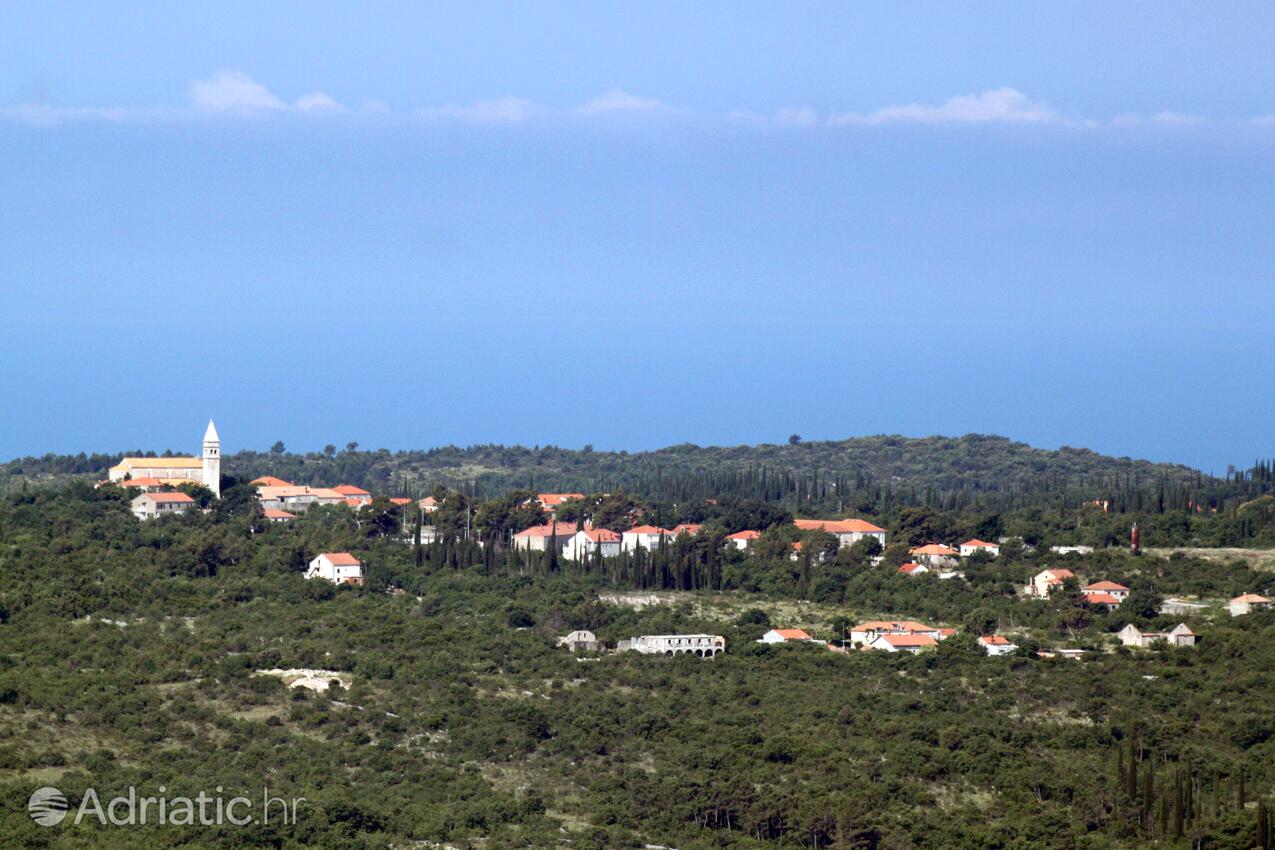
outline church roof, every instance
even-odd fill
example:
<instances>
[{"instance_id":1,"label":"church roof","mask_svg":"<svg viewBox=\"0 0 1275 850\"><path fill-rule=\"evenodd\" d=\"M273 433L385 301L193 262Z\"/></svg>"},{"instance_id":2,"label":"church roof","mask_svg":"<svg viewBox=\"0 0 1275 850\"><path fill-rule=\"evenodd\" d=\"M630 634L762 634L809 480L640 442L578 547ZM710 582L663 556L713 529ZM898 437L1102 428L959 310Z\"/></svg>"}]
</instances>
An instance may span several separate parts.
<instances>
[{"instance_id":1,"label":"church roof","mask_svg":"<svg viewBox=\"0 0 1275 850\"><path fill-rule=\"evenodd\" d=\"M125 470L136 469L194 468L202 468L202 459L191 457L150 458L144 457L124 457L114 469L121 469Z\"/></svg>"},{"instance_id":2,"label":"church roof","mask_svg":"<svg viewBox=\"0 0 1275 850\"><path fill-rule=\"evenodd\" d=\"M210 418L203 440L205 443L212 442L220 443L220 439L214 423Z\"/></svg>"}]
</instances>

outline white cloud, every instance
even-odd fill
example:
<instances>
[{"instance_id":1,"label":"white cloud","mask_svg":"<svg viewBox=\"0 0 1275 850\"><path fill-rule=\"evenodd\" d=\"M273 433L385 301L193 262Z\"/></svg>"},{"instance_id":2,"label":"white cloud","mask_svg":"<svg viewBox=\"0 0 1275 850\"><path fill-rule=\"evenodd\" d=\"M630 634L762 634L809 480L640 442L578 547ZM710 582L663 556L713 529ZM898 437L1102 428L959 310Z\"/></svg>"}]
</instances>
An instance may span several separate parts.
<instances>
[{"instance_id":1,"label":"white cloud","mask_svg":"<svg viewBox=\"0 0 1275 850\"><path fill-rule=\"evenodd\" d=\"M818 123L818 115L812 107L788 107L779 109L775 114L774 120L777 125L788 127L811 127Z\"/></svg>"},{"instance_id":2,"label":"white cloud","mask_svg":"<svg viewBox=\"0 0 1275 850\"><path fill-rule=\"evenodd\" d=\"M1162 111L1152 116L1153 122L1168 124L1196 124L1203 123L1204 119L1195 115L1170 111Z\"/></svg>"},{"instance_id":3,"label":"white cloud","mask_svg":"<svg viewBox=\"0 0 1275 850\"><path fill-rule=\"evenodd\" d=\"M1016 88L1002 87L975 94L950 97L939 105L913 103L883 107L866 115L847 113L831 116L827 123L840 126L859 124L875 125L898 122L939 123L988 123L995 122L1046 123L1062 121L1062 116L1044 104L1030 99Z\"/></svg>"},{"instance_id":4,"label":"white cloud","mask_svg":"<svg viewBox=\"0 0 1275 850\"><path fill-rule=\"evenodd\" d=\"M321 92L314 92L302 96L295 102L295 109L304 112L341 112L346 111L346 107L325 93Z\"/></svg>"},{"instance_id":5,"label":"white cloud","mask_svg":"<svg viewBox=\"0 0 1275 850\"><path fill-rule=\"evenodd\" d=\"M451 119L479 123L514 123L523 121L535 115L540 109L536 104L528 100L512 97L508 97L492 100L482 101L469 105L457 105L453 104L419 110L419 114L427 118L440 119Z\"/></svg>"},{"instance_id":6,"label":"white cloud","mask_svg":"<svg viewBox=\"0 0 1275 850\"><path fill-rule=\"evenodd\" d=\"M1259 116L1252 119L1252 123L1259 126L1275 126L1275 113Z\"/></svg>"},{"instance_id":7,"label":"white cloud","mask_svg":"<svg viewBox=\"0 0 1275 850\"><path fill-rule=\"evenodd\" d=\"M287 105L264 86L242 72L221 69L207 79L192 81L189 87L189 98L192 105L198 110L210 112L254 112L286 109Z\"/></svg>"},{"instance_id":8,"label":"white cloud","mask_svg":"<svg viewBox=\"0 0 1275 850\"><path fill-rule=\"evenodd\" d=\"M98 108L94 107L54 107L46 105L29 103L0 109L0 115L12 120L37 126L52 126L68 122L92 120L114 122L123 121L132 114L129 110L113 107Z\"/></svg>"},{"instance_id":9,"label":"white cloud","mask_svg":"<svg viewBox=\"0 0 1275 850\"><path fill-rule=\"evenodd\" d=\"M619 89L613 89L576 108L576 112L583 114L595 114L620 112L665 111L673 111L672 108L657 99L634 95Z\"/></svg>"}]
</instances>

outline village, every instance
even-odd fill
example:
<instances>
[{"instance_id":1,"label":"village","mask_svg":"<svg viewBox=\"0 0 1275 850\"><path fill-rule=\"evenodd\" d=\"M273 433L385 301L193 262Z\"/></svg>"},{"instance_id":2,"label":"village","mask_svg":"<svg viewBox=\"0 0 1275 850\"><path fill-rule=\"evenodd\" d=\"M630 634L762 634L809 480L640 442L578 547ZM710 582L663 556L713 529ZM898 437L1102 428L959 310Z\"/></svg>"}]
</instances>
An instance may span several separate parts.
<instances>
[{"instance_id":1,"label":"village","mask_svg":"<svg viewBox=\"0 0 1275 850\"><path fill-rule=\"evenodd\" d=\"M594 526L590 521L561 521L559 511L585 498L582 492L543 492L533 495L526 504L540 511L542 521L511 534L509 542L515 551L550 554L563 560L585 562L659 552L701 533L700 524L686 523L667 528L642 523L640 514L630 518L636 525L618 530ZM206 487L215 497L221 494L221 444L215 424L210 420L203 438L201 457L126 457L109 471L108 482L137 493L130 502L136 518L147 522L198 508L195 498L177 488L184 484ZM870 620L844 627L841 633L818 639L808 628L789 625L770 629L756 642L767 645L788 644L818 647L836 653L855 651L916 654L934 650L959 629L899 618ZM373 493L347 483L326 487L295 484L271 475L252 480L265 522L290 523L311 508L333 506L360 512L373 506ZM632 652L649 655L715 657L727 651L725 636L712 634L635 635L609 648L589 630L576 630L558 639L558 645L573 653ZM909 560L896 568L899 575L913 579L928 577L941 581L964 581L962 564L973 559L996 559L1007 541L972 538L952 545L934 542L909 548ZM1114 612L1130 597L1130 587L1101 577L1087 582L1071 568L1053 567L1041 571L1016 590L1022 600L1045 599L1068 588L1078 589L1087 607ZM879 565L887 543L886 530L861 518L796 518L791 521L795 532L827 534L838 551L858 545L870 554L870 564ZM304 576L342 586L362 586L365 580L364 563L350 552L319 552L309 562ZM1164 631L1143 631L1130 622L1113 635L1109 647L1150 648L1156 646L1193 647L1199 638L1184 622ZM414 523L423 542L432 542L435 535L429 516L440 508L437 498L390 497L386 500L401 511L405 541ZM977 634L977 646L990 657L1011 656L1020 650L1014 634ZM1271 600L1253 592L1230 599L1224 609L1235 617L1272 606ZM743 529L725 536L722 545L746 554L762 537L764 529ZM1079 659L1093 650L1064 646L1036 648L1036 657ZM1196 614L1203 606L1190 600L1166 599L1161 614ZM1092 554L1090 547L1056 546L1051 549L1059 557ZM791 543L790 561L802 557L802 540ZM834 552L824 551L807 555L819 561L830 561ZM1132 547L1139 547L1136 526L1132 533Z\"/></svg>"}]
</instances>

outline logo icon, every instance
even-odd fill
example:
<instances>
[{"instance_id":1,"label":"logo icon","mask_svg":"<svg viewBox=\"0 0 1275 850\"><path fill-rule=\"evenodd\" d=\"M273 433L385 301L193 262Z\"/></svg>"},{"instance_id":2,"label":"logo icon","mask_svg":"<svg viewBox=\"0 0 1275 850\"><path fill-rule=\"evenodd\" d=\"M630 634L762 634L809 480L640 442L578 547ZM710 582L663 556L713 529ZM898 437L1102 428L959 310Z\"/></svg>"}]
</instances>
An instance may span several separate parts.
<instances>
[{"instance_id":1,"label":"logo icon","mask_svg":"<svg viewBox=\"0 0 1275 850\"><path fill-rule=\"evenodd\" d=\"M56 826L62 822L68 813L68 801L64 794L58 789L46 786L38 789L30 796L28 803L28 811L33 820L39 825L49 827Z\"/></svg>"}]
</instances>

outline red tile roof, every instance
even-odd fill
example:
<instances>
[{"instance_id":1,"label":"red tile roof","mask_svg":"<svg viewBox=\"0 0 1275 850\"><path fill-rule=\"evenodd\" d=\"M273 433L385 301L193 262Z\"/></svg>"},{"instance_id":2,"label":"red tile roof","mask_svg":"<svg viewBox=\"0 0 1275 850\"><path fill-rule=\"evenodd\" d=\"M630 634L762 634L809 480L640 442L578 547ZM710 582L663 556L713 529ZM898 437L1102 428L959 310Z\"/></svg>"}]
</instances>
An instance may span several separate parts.
<instances>
[{"instance_id":1,"label":"red tile roof","mask_svg":"<svg viewBox=\"0 0 1275 850\"><path fill-rule=\"evenodd\" d=\"M928 635L920 634L886 634L879 637L893 646L901 648L910 647L924 647L937 646L937 641Z\"/></svg>"},{"instance_id":2,"label":"red tile roof","mask_svg":"<svg viewBox=\"0 0 1275 850\"><path fill-rule=\"evenodd\" d=\"M611 530L599 528L600 529L588 529L583 532L590 541L597 542L619 542L622 538L620 534Z\"/></svg>"},{"instance_id":3,"label":"red tile roof","mask_svg":"<svg viewBox=\"0 0 1275 850\"><path fill-rule=\"evenodd\" d=\"M174 492L168 493L154 493L142 494L147 498L157 503L182 504L193 504L195 499L184 493Z\"/></svg>"},{"instance_id":4,"label":"red tile roof","mask_svg":"<svg viewBox=\"0 0 1275 850\"><path fill-rule=\"evenodd\" d=\"M1110 581L1104 580L1087 585L1084 589L1085 592L1092 591L1128 591L1129 587Z\"/></svg>"},{"instance_id":5,"label":"red tile roof","mask_svg":"<svg viewBox=\"0 0 1275 850\"><path fill-rule=\"evenodd\" d=\"M513 536L524 538L549 537L558 536L567 537L576 533L576 527L574 523L559 522L555 524L548 524L532 526L517 533Z\"/></svg>"},{"instance_id":6,"label":"red tile roof","mask_svg":"<svg viewBox=\"0 0 1275 850\"><path fill-rule=\"evenodd\" d=\"M761 532L754 530L743 530L727 536L727 540L740 540L749 541L757 539L761 536Z\"/></svg>"},{"instance_id":7,"label":"red tile roof","mask_svg":"<svg viewBox=\"0 0 1275 850\"><path fill-rule=\"evenodd\" d=\"M774 631L785 640L813 640L812 636L802 629L775 629Z\"/></svg>"},{"instance_id":8,"label":"red tile roof","mask_svg":"<svg viewBox=\"0 0 1275 850\"><path fill-rule=\"evenodd\" d=\"M898 572L902 573L909 574L919 569L922 569L921 565L916 563L905 563L899 567Z\"/></svg>"},{"instance_id":9,"label":"red tile roof","mask_svg":"<svg viewBox=\"0 0 1275 850\"><path fill-rule=\"evenodd\" d=\"M1091 604L1098 604L1115 606L1120 604L1121 600L1109 593L1105 592L1085 592L1085 601Z\"/></svg>"},{"instance_id":10,"label":"red tile roof","mask_svg":"<svg viewBox=\"0 0 1275 850\"><path fill-rule=\"evenodd\" d=\"M295 514L283 510L271 508L267 508L263 510L263 516L268 519L295 519Z\"/></svg>"},{"instance_id":11,"label":"red tile roof","mask_svg":"<svg viewBox=\"0 0 1275 850\"><path fill-rule=\"evenodd\" d=\"M863 520L849 518L841 520L794 519L794 524L798 529L806 531L819 530L834 534L851 533L883 533L884 529Z\"/></svg>"},{"instance_id":12,"label":"red tile roof","mask_svg":"<svg viewBox=\"0 0 1275 850\"><path fill-rule=\"evenodd\" d=\"M974 538L961 544L961 546L966 547L993 548L999 548L999 544L986 542L976 538Z\"/></svg>"},{"instance_id":13,"label":"red tile roof","mask_svg":"<svg viewBox=\"0 0 1275 850\"><path fill-rule=\"evenodd\" d=\"M268 486L294 486L290 483L279 478L271 476L262 476L250 482L251 485Z\"/></svg>"},{"instance_id":14,"label":"red tile roof","mask_svg":"<svg viewBox=\"0 0 1275 850\"><path fill-rule=\"evenodd\" d=\"M1271 600L1263 596L1256 594L1245 594L1229 600L1232 602L1238 603L1259 604L1265 603L1269 604Z\"/></svg>"},{"instance_id":15,"label":"red tile roof","mask_svg":"<svg viewBox=\"0 0 1275 850\"><path fill-rule=\"evenodd\" d=\"M945 546L938 544L929 544L911 549L911 555L936 556L954 556L959 554L957 551Z\"/></svg>"},{"instance_id":16,"label":"red tile roof","mask_svg":"<svg viewBox=\"0 0 1275 850\"><path fill-rule=\"evenodd\" d=\"M556 507L567 501L584 498L583 493L540 493L535 497L542 505L548 508Z\"/></svg>"},{"instance_id":17,"label":"red tile roof","mask_svg":"<svg viewBox=\"0 0 1275 850\"><path fill-rule=\"evenodd\" d=\"M698 534L703 525L697 524L684 523L676 526L672 529L672 533L676 536L685 533L689 535L693 535Z\"/></svg>"},{"instance_id":18,"label":"red tile roof","mask_svg":"<svg viewBox=\"0 0 1275 850\"><path fill-rule=\"evenodd\" d=\"M351 554L347 552L336 552L334 553L321 553L321 557L325 557L335 566L360 566L360 561Z\"/></svg>"},{"instance_id":19,"label":"red tile roof","mask_svg":"<svg viewBox=\"0 0 1275 850\"><path fill-rule=\"evenodd\" d=\"M628 530L625 534L650 535L667 535L672 533L670 530L647 525L641 525Z\"/></svg>"},{"instance_id":20,"label":"red tile roof","mask_svg":"<svg viewBox=\"0 0 1275 850\"><path fill-rule=\"evenodd\" d=\"M371 496L370 492L352 485L339 485L330 489L344 496Z\"/></svg>"},{"instance_id":21,"label":"red tile roof","mask_svg":"<svg viewBox=\"0 0 1275 850\"><path fill-rule=\"evenodd\" d=\"M388 500L393 504L402 506L410 504L413 501L409 498L401 497L392 497Z\"/></svg>"},{"instance_id":22,"label":"red tile roof","mask_svg":"<svg viewBox=\"0 0 1275 850\"><path fill-rule=\"evenodd\" d=\"M978 638L979 642L987 645L998 646L1004 646L1011 645L1011 642L1003 636L999 635L991 635L989 636L982 636Z\"/></svg>"}]
</instances>

